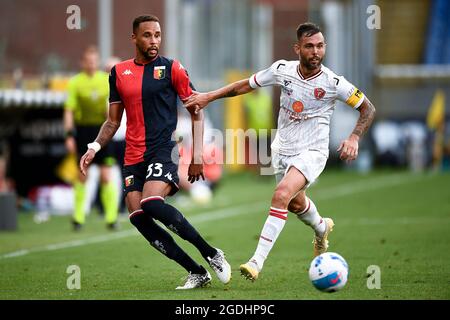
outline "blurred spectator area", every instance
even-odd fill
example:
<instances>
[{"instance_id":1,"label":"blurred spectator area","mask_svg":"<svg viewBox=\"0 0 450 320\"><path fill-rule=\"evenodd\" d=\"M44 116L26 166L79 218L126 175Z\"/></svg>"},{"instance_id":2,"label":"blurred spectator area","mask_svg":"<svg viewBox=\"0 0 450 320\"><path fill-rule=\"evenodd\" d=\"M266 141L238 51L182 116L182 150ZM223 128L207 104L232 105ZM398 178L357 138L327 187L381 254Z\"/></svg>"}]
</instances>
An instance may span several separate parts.
<instances>
[{"instance_id":1,"label":"blurred spectator area","mask_svg":"<svg viewBox=\"0 0 450 320\"><path fill-rule=\"evenodd\" d=\"M3 0L0 15L0 144L8 140L7 148L11 156L10 162L21 174L24 184L17 185L24 188L31 180L52 179L54 168L64 155L62 123L62 109L68 77L79 70L79 55L86 46L94 43L100 48L102 59L113 54L125 60L134 56L134 47L130 40L132 20L140 14L151 13L160 17L163 31L161 54L180 60L189 72L192 81L198 91L215 89L231 81L230 74L248 75L269 66L277 59L297 60L292 46L296 40L295 28L302 22L313 21L322 27L328 45L324 64L353 83L370 97L377 109L376 122L387 123L378 134L383 137L386 129L393 141L380 145L385 150L405 143L413 137L423 142L422 136L404 135L412 129L405 129L404 124L411 123L423 127L432 101L439 88L445 96L445 116L449 121L450 80L450 1L446 0L245 0L135 0L131 3L124 0L19 0ZM339 103L331 123L330 148L334 151L354 127L359 113ZM208 111L214 129L230 128L227 118L237 118L237 108L243 108L242 103L231 103L237 98L214 101ZM75 3L81 9L81 30L69 30L66 26L67 8ZM381 29L369 28L367 23L371 13L368 9L373 5L380 7ZM272 93L273 115L277 117L279 105L279 90L275 89ZM366 138L375 139L375 125ZM393 143L400 133L403 138ZM446 141L450 140L446 126ZM331 152L331 161L337 152Z\"/></svg>"},{"instance_id":2,"label":"blurred spectator area","mask_svg":"<svg viewBox=\"0 0 450 320\"><path fill-rule=\"evenodd\" d=\"M450 111L448 104L450 93L450 12L450 0L381 0L337 1L310 2L314 7L315 16L324 28L327 45L327 52L324 64L345 77L365 93L377 108L376 122L386 122L393 125L380 127L390 129L397 124L401 127L390 131L400 133L402 142L389 144L403 146L412 138L404 136L403 124L418 123L425 127L428 112L436 94L440 89L445 96L444 117L449 121ZM330 148L335 150L339 144L352 130L358 114L342 104L338 103L331 125ZM374 12L371 5L378 5L380 16L379 29L370 27L371 16ZM366 141L375 139L374 127L366 137ZM397 135L386 134L386 139ZM331 158L336 158L336 153L330 153ZM444 140L449 141L447 133Z\"/></svg>"},{"instance_id":3,"label":"blurred spectator area","mask_svg":"<svg viewBox=\"0 0 450 320\"><path fill-rule=\"evenodd\" d=\"M152 13L160 17L163 24L165 23L164 8L164 1L133 0L132 3L121 0L60 0L56 1L52 0L2 0L0 14L0 74L11 74L16 68L21 68L26 76L45 73L66 72L74 72L78 70L80 55L83 49L89 45L100 43L99 39L107 35L101 33L100 22L100 8L106 3L112 16L110 23L113 40L108 50L121 57L129 57L134 55L134 48L129 41L132 32L131 23L136 16L145 13ZM69 30L65 24L71 14L67 12L67 8L72 5L77 5L80 9L81 29Z\"/></svg>"},{"instance_id":4,"label":"blurred spectator area","mask_svg":"<svg viewBox=\"0 0 450 320\"><path fill-rule=\"evenodd\" d=\"M57 174L57 168L61 163L67 152L64 143L64 137L62 120L63 104L66 96L64 92L45 90L29 90L8 89L0 91L0 143L6 146L3 151L7 160L7 176L12 179L17 192L21 196L27 196L32 188L39 185L47 185L63 183Z\"/></svg>"},{"instance_id":5,"label":"blurred spectator area","mask_svg":"<svg viewBox=\"0 0 450 320\"><path fill-rule=\"evenodd\" d=\"M22 87L26 89L38 89L46 86L49 78L58 75L66 76L78 70L80 53L87 45L96 44L100 49L102 60L111 54L126 60L134 56L134 47L131 41L131 23L138 15L151 13L160 17L163 33L162 54L180 60L189 72L193 83L200 90L209 90L225 84L227 71L236 70L252 72L267 67L276 59L297 59L291 47L295 40L295 29L298 24L309 19L309 1L285 0L229 0L225 1L213 0L135 0L131 3L123 0L39 0L3 0L0 15L0 88ZM66 21L71 14L65 12L69 6L76 4L81 10L81 30L69 30L66 26ZM211 117L215 127L222 128L220 107ZM274 97L274 108L278 109L278 100Z\"/></svg>"},{"instance_id":6,"label":"blurred spectator area","mask_svg":"<svg viewBox=\"0 0 450 320\"><path fill-rule=\"evenodd\" d=\"M376 53L373 76L373 82L374 102L378 110L377 119L388 119L407 120L414 119L423 121L437 89L443 89L448 103L450 95L450 0L404 0L398 1L378 0L381 11L381 29L376 31ZM446 108L447 118L450 113L450 108Z\"/></svg>"},{"instance_id":7,"label":"blurred spectator area","mask_svg":"<svg viewBox=\"0 0 450 320\"><path fill-rule=\"evenodd\" d=\"M381 11L381 29L376 31L375 46L376 50L374 59L371 90L373 98L372 99L377 108L377 120L371 132L375 165L404 166L415 172L429 167L449 169L450 149L449 115L450 79L450 0L418 0L398 1L378 0ZM431 109L438 107L436 104L442 103L443 113L440 117L443 125L442 129L430 128L428 117ZM439 92L443 94L445 101L438 102L434 100ZM442 134L442 141L438 137Z\"/></svg>"}]
</instances>

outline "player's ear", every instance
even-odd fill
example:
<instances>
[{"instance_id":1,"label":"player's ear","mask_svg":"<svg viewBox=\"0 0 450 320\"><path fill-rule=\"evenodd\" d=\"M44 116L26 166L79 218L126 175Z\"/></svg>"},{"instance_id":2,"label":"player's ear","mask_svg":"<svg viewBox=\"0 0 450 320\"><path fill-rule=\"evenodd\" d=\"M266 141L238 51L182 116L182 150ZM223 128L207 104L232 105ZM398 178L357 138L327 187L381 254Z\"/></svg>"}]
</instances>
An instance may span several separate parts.
<instances>
[{"instance_id":1,"label":"player's ear","mask_svg":"<svg viewBox=\"0 0 450 320\"><path fill-rule=\"evenodd\" d=\"M300 46L298 42L294 44L293 48L295 53L298 55L300 54Z\"/></svg>"},{"instance_id":2,"label":"player's ear","mask_svg":"<svg viewBox=\"0 0 450 320\"><path fill-rule=\"evenodd\" d=\"M136 44L136 34L133 32L131 36L131 38L134 44L135 42Z\"/></svg>"}]
</instances>

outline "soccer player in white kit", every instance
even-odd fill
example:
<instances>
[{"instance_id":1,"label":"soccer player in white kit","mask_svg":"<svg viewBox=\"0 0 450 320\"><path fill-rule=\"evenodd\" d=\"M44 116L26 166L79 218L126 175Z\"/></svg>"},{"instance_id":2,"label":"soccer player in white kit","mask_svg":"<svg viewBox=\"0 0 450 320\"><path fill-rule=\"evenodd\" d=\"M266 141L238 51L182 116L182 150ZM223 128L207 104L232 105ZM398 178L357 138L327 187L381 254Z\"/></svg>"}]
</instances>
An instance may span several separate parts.
<instances>
[{"instance_id":1,"label":"soccer player in white kit","mask_svg":"<svg viewBox=\"0 0 450 320\"><path fill-rule=\"evenodd\" d=\"M266 69L258 72L247 79L241 80L214 91L192 95L184 105L188 108L201 109L216 99L244 94L260 87L269 86L281 86L281 91L277 133L272 144L272 165L275 172L277 184L272 199L268 217L263 227L255 253L248 262L240 266L241 273L249 280L256 280L271 249L282 230L287 219L288 210L296 214L298 218L314 230L313 250L315 256L328 251L328 236L334 225L332 218L322 218L312 200L306 196L305 192L308 186L315 181L324 169L329 153L329 129L330 119L335 107L336 100L342 101L360 112L355 128L348 138L342 141L337 151L340 152L340 159L350 161L355 160L358 155L358 141L370 126L375 115L375 108L365 95L343 77L337 75L322 64L326 46L324 38L319 27L311 23L303 23L297 29L297 42L293 47L300 61L279 60Z\"/></svg>"}]
</instances>

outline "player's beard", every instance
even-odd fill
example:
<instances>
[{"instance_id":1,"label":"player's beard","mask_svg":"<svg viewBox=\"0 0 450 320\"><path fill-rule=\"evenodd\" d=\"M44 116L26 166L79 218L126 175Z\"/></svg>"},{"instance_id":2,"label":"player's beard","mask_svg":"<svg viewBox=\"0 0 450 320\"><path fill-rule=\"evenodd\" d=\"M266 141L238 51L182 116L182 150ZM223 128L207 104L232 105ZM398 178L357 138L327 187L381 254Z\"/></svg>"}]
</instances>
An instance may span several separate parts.
<instances>
[{"instance_id":1,"label":"player's beard","mask_svg":"<svg viewBox=\"0 0 450 320\"><path fill-rule=\"evenodd\" d=\"M158 54L159 53L159 49L155 47L151 47L147 49L145 49L139 48L140 51L142 55L145 59L150 60L154 59ZM152 55L150 52L152 50L156 50L156 53Z\"/></svg>"},{"instance_id":2,"label":"player's beard","mask_svg":"<svg viewBox=\"0 0 450 320\"><path fill-rule=\"evenodd\" d=\"M322 58L315 56L317 57L309 58L310 59L303 58L302 61L302 65L308 69L309 70L314 70L320 67L322 63L323 58ZM313 65L312 60L315 58L319 60L315 62Z\"/></svg>"}]
</instances>

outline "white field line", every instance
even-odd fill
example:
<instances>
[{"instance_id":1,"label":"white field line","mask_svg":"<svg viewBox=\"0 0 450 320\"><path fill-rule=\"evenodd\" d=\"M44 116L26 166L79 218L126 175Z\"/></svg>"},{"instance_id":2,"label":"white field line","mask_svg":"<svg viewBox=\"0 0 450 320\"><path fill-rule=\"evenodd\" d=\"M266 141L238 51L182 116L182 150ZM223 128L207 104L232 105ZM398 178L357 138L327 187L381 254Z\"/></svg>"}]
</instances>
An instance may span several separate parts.
<instances>
[{"instance_id":1,"label":"white field line","mask_svg":"<svg viewBox=\"0 0 450 320\"><path fill-rule=\"evenodd\" d=\"M58 243L27 249L23 249L13 252L1 255L0 254L0 259L22 256L32 253L57 250L69 248L110 241L111 240L140 235L138 231L134 229L130 229L110 234L95 236L90 238ZM247 214L254 211L255 209L259 209L263 210L267 206L266 202L262 202L258 203L254 203L231 207L199 214L189 218L189 221L194 224L210 221L218 220L231 217L238 215Z\"/></svg>"},{"instance_id":2,"label":"white field line","mask_svg":"<svg viewBox=\"0 0 450 320\"><path fill-rule=\"evenodd\" d=\"M427 176L414 176L401 174L392 175L360 181L353 183L349 183L323 189L313 198L317 200L328 200L358 193L407 183L415 180L422 179ZM109 234L82 239L59 243L51 244L39 247L24 249L0 255L0 260L3 259L24 256L31 253L36 253L76 247L92 244L106 242L111 240L140 235L135 229L131 229ZM255 211L268 209L270 202L270 198L265 200L206 212L188 218L194 224L224 219L251 213ZM377 221L370 219L359 219L356 224L381 224L381 220ZM400 223L415 223L410 218L404 218L396 222ZM392 219L389 223L393 223Z\"/></svg>"}]
</instances>

